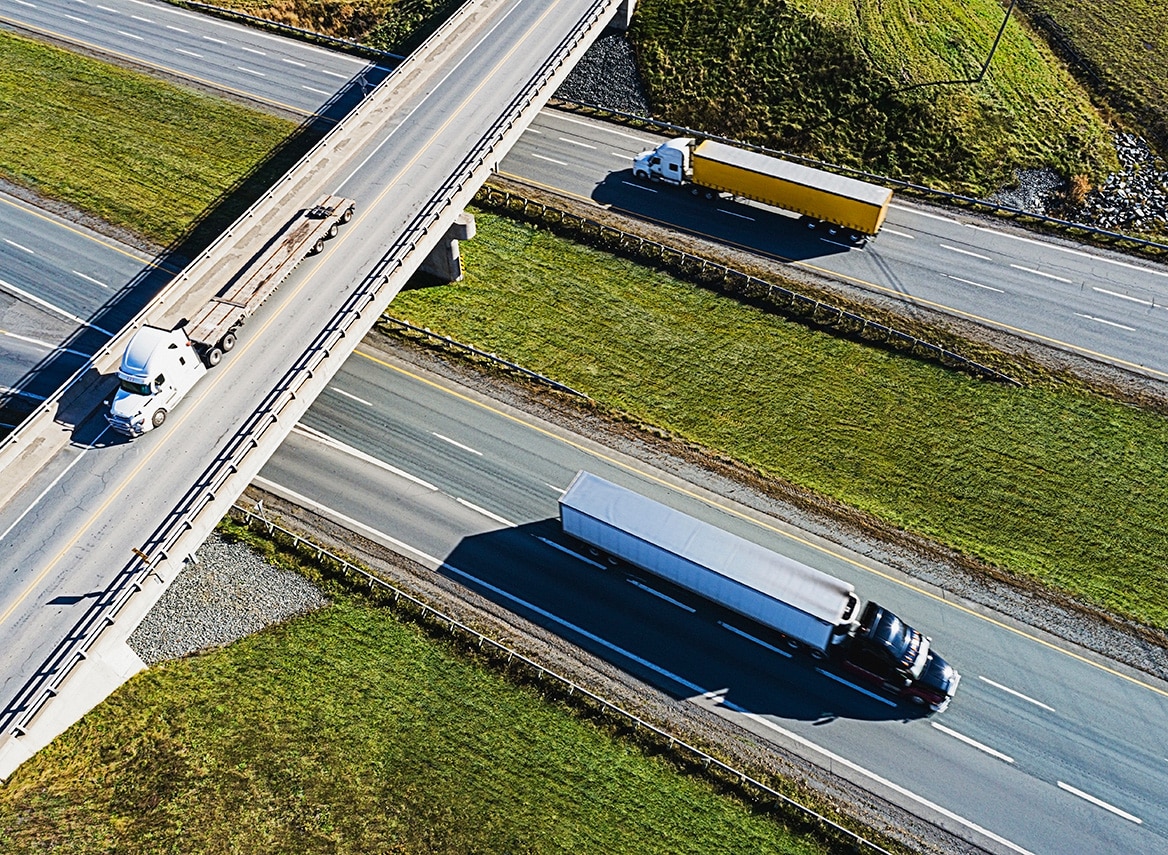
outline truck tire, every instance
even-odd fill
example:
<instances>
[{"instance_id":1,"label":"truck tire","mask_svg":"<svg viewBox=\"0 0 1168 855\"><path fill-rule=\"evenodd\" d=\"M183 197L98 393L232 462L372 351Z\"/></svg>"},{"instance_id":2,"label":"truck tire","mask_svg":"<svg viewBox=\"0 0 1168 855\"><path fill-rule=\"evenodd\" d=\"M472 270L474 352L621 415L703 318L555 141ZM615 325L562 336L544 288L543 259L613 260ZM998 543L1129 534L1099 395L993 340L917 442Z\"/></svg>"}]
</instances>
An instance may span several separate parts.
<instances>
[{"instance_id":1,"label":"truck tire","mask_svg":"<svg viewBox=\"0 0 1168 855\"><path fill-rule=\"evenodd\" d=\"M324 247L324 239L319 237L308 254L312 255L320 253Z\"/></svg>"},{"instance_id":2,"label":"truck tire","mask_svg":"<svg viewBox=\"0 0 1168 855\"><path fill-rule=\"evenodd\" d=\"M354 215L355 210L353 206L351 206L345 210L340 219L341 223L347 223L351 220Z\"/></svg>"},{"instance_id":3,"label":"truck tire","mask_svg":"<svg viewBox=\"0 0 1168 855\"><path fill-rule=\"evenodd\" d=\"M647 180L649 176L648 173L641 171L635 171L634 174L634 178L638 180Z\"/></svg>"},{"instance_id":4,"label":"truck tire","mask_svg":"<svg viewBox=\"0 0 1168 855\"><path fill-rule=\"evenodd\" d=\"M810 231L815 229L820 225L820 221L809 217L806 221L806 226Z\"/></svg>"},{"instance_id":5,"label":"truck tire","mask_svg":"<svg viewBox=\"0 0 1168 855\"><path fill-rule=\"evenodd\" d=\"M166 419L167 413L165 409L160 408L153 413L151 420L152 428L158 428L162 426Z\"/></svg>"},{"instance_id":6,"label":"truck tire","mask_svg":"<svg viewBox=\"0 0 1168 855\"><path fill-rule=\"evenodd\" d=\"M222 359L223 355L223 351L218 345L210 349L207 353L206 360L208 367L213 367L218 365Z\"/></svg>"},{"instance_id":7,"label":"truck tire","mask_svg":"<svg viewBox=\"0 0 1168 855\"><path fill-rule=\"evenodd\" d=\"M649 174L649 179L651 183L659 183L661 180L661 176L655 173Z\"/></svg>"},{"instance_id":8,"label":"truck tire","mask_svg":"<svg viewBox=\"0 0 1168 855\"><path fill-rule=\"evenodd\" d=\"M332 238L336 236L339 232L339 223L335 220L330 226L327 232L327 237Z\"/></svg>"},{"instance_id":9,"label":"truck tire","mask_svg":"<svg viewBox=\"0 0 1168 855\"><path fill-rule=\"evenodd\" d=\"M219 346L223 353L231 351L235 345L237 340L235 334L230 331L224 335Z\"/></svg>"}]
</instances>

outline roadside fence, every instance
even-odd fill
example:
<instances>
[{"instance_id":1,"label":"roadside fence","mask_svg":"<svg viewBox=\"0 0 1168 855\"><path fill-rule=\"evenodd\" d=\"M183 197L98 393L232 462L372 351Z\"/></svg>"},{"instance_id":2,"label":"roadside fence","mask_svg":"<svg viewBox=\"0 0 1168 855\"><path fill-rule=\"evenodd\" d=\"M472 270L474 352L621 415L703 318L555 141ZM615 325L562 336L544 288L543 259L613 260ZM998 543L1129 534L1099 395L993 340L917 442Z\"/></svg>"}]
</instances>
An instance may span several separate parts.
<instances>
[{"instance_id":1,"label":"roadside fence","mask_svg":"<svg viewBox=\"0 0 1168 855\"><path fill-rule=\"evenodd\" d=\"M669 752L686 767L695 771L699 768L719 782L735 787L750 800L768 800L825 833L831 838L858 851L888 855L893 853L824 815L597 694L559 673L454 618L365 569L325 549L306 537L269 520L260 514L236 503L231 508L229 516L251 529L261 532L278 544L310 558L324 571L336 572L339 583L349 586L359 585L361 591L390 598L386 604L431 629L440 629L456 640L486 654L515 677L528 679L544 691L551 689L559 697L582 709L608 716L658 747Z\"/></svg>"}]
</instances>

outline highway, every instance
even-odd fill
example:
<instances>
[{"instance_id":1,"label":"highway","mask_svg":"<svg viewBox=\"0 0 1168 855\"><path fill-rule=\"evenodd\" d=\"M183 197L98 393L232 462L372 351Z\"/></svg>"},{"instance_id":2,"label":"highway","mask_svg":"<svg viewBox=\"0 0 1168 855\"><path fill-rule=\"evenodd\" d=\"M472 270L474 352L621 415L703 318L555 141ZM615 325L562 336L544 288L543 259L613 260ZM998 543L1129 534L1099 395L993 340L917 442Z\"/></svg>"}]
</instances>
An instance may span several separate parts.
<instances>
[{"instance_id":1,"label":"highway","mask_svg":"<svg viewBox=\"0 0 1168 855\"><path fill-rule=\"evenodd\" d=\"M455 383L422 372L366 344L355 354L261 473L260 485L301 495L305 502L355 522L352 527L468 586L680 698L709 706L759 735L800 753L999 852L1159 852L1168 847L1168 811L1161 796L1168 753L1168 685L1131 672L913 582L892 569L708 493L673 473L618 453ZM950 710L931 717L862 690L812 660L763 647L723 626L742 628L741 622L629 568L603 569L559 531L556 500L577 470L585 468L853 582L862 596L881 602L930 633L936 647L963 672L963 682Z\"/></svg>"},{"instance_id":2,"label":"highway","mask_svg":"<svg viewBox=\"0 0 1168 855\"><path fill-rule=\"evenodd\" d=\"M354 358L264 471L266 477L403 542L463 581L683 698L717 692L723 713L759 734L869 783L877 791L1003 851L1164 851L1168 822L1161 798L1167 752L1165 687L1122 670L934 595L859 557L742 519L743 509L716 510L682 482L493 404L483 409L468 390L450 390L362 357ZM965 675L951 711L923 720L721 628L699 604L694 614L548 545L538 537L567 546L554 525L556 493L584 466L854 581L862 593L891 607L928 630L941 650ZM265 390L238 370L241 360L255 360L277 373L310 327L310 318L282 319L279 310L319 285L321 263L331 264L329 277L351 275L383 237L356 228L324 258L303 267L249 326L252 335L160 432L133 443L112 443L99 417L79 423L70 456L0 512L0 564L19 569L32 567L38 553L58 557L35 583L16 573L0 589L0 673L11 675L0 692L7 697L43 653L20 648L20 637L66 632L102 581L80 564L121 567L168 501L161 475L176 466L198 468L243 417L224 402L257 400ZM950 274L989 287L969 315L995 304L1000 275L1034 276L1025 299L1048 293L1045 314L1056 318L1050 338L1076 332L1077 312L1149 332L1159 313L1162 273L1091 249L1065 247L1047 259L1028 237L936 219L932 213L898 208L888 230L861 252L832 247L802 233L759 248L821 266L843 262L888 283L879 286L923 300L891 261L896 237L908 257L929 241L928 256ZM611 193L647 193L611 177L644 137L551 114L503 164L503 172L523 173L525 159L550 164L528 177L545 184L568 163L579 168L568 191L601 202ZM83 237L76 250L44 251L38 239L54 230L37 222L1 260L0 276L63 312L92 321L84 302L72 302L65 269L126 285L143 270L143 258L103 271L78 260L102 255ZM1118 363L1144 358L1136 335L1118 351L1121 328L1098 324L1107 334L1070 346L1099 352ZM360 199L392 187L402 160L370 163L368 183L353 188ZM42 492L68 504L81 527L70 530L35 500ZM683 197L668 207L710 232L709 210ZM1077 264L1099 285L1064 283L1010 265L1069 279ZM319 430L368 455L362 459L305 431ZM1168 368L1149 340L1145 347L1155 373ZM35 269L19 266L28 250L44 253ZM741 230L743 209L733 208L727 220ZM401 148L421 145L437 121ZM1021 321L1015 306L995 324ZM370 462L369 457L410 475L413 481ZM631 137L617 145L603 145L613 133ZM731 229L725 239L741 243L745 233ZM760 245L773 230L758 226Z\"/></svg>"}]
</instances>

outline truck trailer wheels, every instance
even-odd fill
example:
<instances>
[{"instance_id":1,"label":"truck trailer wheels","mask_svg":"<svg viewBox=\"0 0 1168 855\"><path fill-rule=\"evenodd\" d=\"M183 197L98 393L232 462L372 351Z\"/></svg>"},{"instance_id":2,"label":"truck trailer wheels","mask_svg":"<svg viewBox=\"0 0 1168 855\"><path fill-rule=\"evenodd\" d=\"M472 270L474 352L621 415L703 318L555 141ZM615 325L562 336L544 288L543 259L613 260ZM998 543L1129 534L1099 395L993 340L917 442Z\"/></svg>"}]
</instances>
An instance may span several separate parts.
<instances>
[{"instance_id":1,"label":"truck trailer wheels","mask_svg":"<svg viewBox=\"0 0 1168 855\"><path fill-rule=\"evenodd\" d=\"M206 362L209 367L213 367L218 365L222 359L223 355L223 352L219 346L214 346L206 353Z\"/></svg>"},{"instance_id":2,"label":"truck trailer wheels","mask_svg":"<svg viewBox=\"0 0 1168 855\"><path fill-rule=\"evenodd\" d=\"M354 215L355 210L354 206L351 206L345 210L340 219L341 223L347 223L351 220Z\"/></svg>"},{"instance_id":3,"label":"truck trailer wheels","mask_svg":"<svg viewBox=\"0 0 1168 855\"><path fill-rule=\"evenodd\" d=\"M225 353L231 351L235 345L237 340L235 334L230 331L224 335L220 343L221 350Z\"/></svg>"}]
</instances>

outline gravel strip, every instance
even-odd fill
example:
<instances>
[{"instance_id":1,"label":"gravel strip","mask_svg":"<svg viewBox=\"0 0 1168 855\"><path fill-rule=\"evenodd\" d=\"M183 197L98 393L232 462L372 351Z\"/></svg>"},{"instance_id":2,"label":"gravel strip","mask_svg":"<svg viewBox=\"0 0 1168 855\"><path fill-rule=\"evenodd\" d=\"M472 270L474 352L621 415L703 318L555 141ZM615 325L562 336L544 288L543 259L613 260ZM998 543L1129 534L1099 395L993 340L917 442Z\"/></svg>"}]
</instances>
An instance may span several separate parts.
<instances>
[{"instance_id":1,"label":"gravel strip","mask_svg":"<svg viewBox=\"0 0 1168 855\"><path fill-rule=\"evenodd\" d=\"M179 658L207 648L225 645L271 625L326 605L328 601L316 587L298 573L274 568L244 544L230 542L214 534L197 552L198 562L184 568L129 639L130 646L148 664Z\"/></svg>"}]
</instances>

